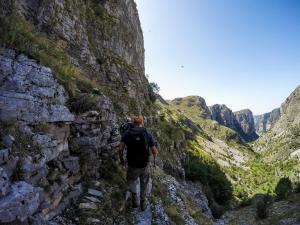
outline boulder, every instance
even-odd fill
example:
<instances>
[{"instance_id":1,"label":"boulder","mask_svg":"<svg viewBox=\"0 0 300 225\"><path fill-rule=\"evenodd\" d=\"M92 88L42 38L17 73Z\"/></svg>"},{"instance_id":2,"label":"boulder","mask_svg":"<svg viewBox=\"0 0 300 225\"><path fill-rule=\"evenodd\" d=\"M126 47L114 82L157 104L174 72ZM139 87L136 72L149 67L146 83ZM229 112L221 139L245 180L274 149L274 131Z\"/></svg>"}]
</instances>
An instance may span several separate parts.
<instances>
[{"instance_id":1,"label":"boulder","mask_svg":"<svg viewBox=\"0 0 300 225\"><path fill-rule=\"evenodd\" d=\"M12 186L12 190L10 194L0 200L0 223L5 223L12 222L17 220L21 221L25 221L25 220L36 212L39 206L40 202L39 198L41 189L36 188L25 182L21 181L13 184Z\"/></svg>"},{"instance_id":2,"label":"boulder","mask_svg":"<svg viewBox=\"0 0 300 225\"><path fill-rule=\"evenodd\" d=\"M93 189L88 189L88 194L89 194L93 196L100 197L100 199L103 195L104 194L100 191Z\"/></svg>"},{"instance_id":3,"label":"boulder","mask_svg":"<svg viewBox=\"0 0 300 225\"><path fill-rule=\"evenodd\" d=\"M4 72L1 76L5 76L0 84L0 120L10 120L17 119L31 123L38 122L50 122L73 121L74 117L65 105L68 98L67 94L62 86L58 84L50 68L40 65L35 61L22 54L17 55L8 49L0 49L0 71Z\"/></svg>"}]
</instances>

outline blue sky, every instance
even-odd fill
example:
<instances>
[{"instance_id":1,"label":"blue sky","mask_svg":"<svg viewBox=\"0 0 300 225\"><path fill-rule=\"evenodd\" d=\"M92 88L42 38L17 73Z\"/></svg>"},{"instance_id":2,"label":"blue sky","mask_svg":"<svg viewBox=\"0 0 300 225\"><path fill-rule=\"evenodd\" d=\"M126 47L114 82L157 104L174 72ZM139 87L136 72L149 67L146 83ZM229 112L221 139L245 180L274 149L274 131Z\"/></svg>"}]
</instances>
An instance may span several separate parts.
<instances>
[{"instance_id":1,"label":"blue sky","mask_svg":"<svg viewBox=\"0 0 300 225\"><path fill-rule=\"evenodd\" d=\"M191 95L198 95L204 97L209 105L220 103L225 104L234 110L249 108L256 114L267 112L279 106L300 83L300 0L166 0L136 0L144 33L146 61L146 73L151 81L157 82L161 89L160 94L166 99Z\"/></svg>"}]
</instances>

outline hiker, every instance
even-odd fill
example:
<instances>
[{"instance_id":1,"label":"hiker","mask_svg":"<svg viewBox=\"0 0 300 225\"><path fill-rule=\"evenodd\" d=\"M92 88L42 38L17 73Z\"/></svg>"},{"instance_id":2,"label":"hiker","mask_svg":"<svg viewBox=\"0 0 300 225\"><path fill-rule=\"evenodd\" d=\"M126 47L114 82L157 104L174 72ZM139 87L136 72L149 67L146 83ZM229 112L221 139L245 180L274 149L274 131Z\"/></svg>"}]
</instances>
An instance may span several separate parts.
<instances>
[{"instance_id":1,"label":"hiker","mask_svg":"<svg viewBox=\"0 0 300 225\"><path fill-rule=\"evenodd\" d=\"M120 146L120 160L123 166L125 163L123 153L126 145L127 148L127 184L130 191L132 195L132 207L137 208L139 204L138 201L137 191L137 187L136 183L139 178L140 180L140 206L143 212L147 207L147 187L149 182L150 176L150 169L149 162L150 154L149 147L150 149L155 161L156 156L157 158L158 151L155 145L152 135L143 127L144 123L144 120L142 116L136 116L134 119L134 127L130 128L128 131L123 134Z\"/></svg>"}]
</instances>

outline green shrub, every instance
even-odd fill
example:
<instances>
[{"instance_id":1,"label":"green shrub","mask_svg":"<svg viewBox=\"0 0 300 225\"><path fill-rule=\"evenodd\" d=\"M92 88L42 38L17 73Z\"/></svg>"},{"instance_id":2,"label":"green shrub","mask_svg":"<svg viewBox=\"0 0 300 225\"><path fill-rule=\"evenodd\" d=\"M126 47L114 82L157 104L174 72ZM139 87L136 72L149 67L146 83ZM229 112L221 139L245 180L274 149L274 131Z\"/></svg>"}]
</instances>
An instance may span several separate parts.
<instances>
[{"instance_id":1,"label":"green shrub","mask_svg":"<svg viewBox=\"0 0 300 225\"><path fill-rule=\"evenodd\" d=\"M68 103L70 108L72 112L74 112L78 114L81 113L94 109L99 99L97 95L87 94L85 95L80 95L74 96L71 98L70 98Z\"/></svg>"},{"instance_id":2,"label":"green shrub","mask_svg":"<svg viewBox=\"0 0 300 225\"><path fill-rule=\"evenodd\" d=\"M174 220L175 224L177 224L182 225L180 224L185 224L185 220L183 219L181 214L179 210L177 205L173 204L165 208L167 215L172 219L173 222Z\"/></svg>"},{"instance_id":3,"label":"green shrub","mask_svg":"<svg viewBox=\"0 0 300 225\"><path fill-rule=\"evenodd\" d=\"M0 121L0 137L2 137L7 134L12 135L15 139L12 146L12 155L17 156L28 156L28 155L32 156L32 157L41 152L41 147L38 143L33 140L31 135L20 132L19 127L20 124L18 120L11 120L9 121Z\"/></svg>"},{"instance_id":4,"label":"green shrub","mask_svg":"<svg viewBox=\"0 0 300 225\"><path fill-rule=\"evenodd\" d=\"M286 199L292 192L292 184L291 180L287 177L284 177L280 179L275 189L275 192L277 196L277 199L282 200L282 199Z\"/></svg>"}]
</instances>

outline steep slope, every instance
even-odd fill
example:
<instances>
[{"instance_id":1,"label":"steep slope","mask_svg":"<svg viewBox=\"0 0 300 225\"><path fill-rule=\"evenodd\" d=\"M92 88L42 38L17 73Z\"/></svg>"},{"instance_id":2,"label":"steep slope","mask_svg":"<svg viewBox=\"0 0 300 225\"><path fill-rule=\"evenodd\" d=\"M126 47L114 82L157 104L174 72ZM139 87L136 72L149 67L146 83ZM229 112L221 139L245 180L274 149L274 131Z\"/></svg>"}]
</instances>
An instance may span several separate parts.
<instances>
[{"instance_id":1,"label":"steep slope","mask_svg":"<svg viewBox=\"0 0 300 225\"><path fill-rule=\"evenodd\" d=\"M261 193L274 192L277 183L282 176L288 176L295 180L295 165L296 167L295 161L289 161L287 162L279 161L275 164L270 164L264 161L264 158L260 155L253 152L251 146L247 145L234 130L228 128L213 120L199 116L203 110L199 108L199 104L191 105L190 102L192 97L186 97L176 101L176 105L171 101L171 106L173 110L177 110L195 123L207 134L208 138L199 138L200 143L204 151L211 155L215 159L229 179L232 184L234 196L240 200L245 200L257 194ZM253 130L254 125L250 111L246 110L246 112L240 112L241 122L250 118L252 127L245 125L245 131L249 130ZM252 145L255 146L261 146L256 143L261 142L259 140Z\"/></svg>"},{"instance_id":2,"label":"steep slope","mask_svg":"<svg viewBox=\"0 0 300 225\"><path fill-rule=\"evenodd\" d=\"M267 160L275 161L278 160L284 160L288 159L292 155L297 156L297 151L300 147L299 131L300 127L300 103L299 105L300 97L300 87L298 86L295 90L286 100L281 106L280 111L281 115L277 122L273 125L271 129L259 139L255 145L256 150L263 153Z\"/></svg>"},{"instance_id":3,"label":"steep slope","mask_svg":"<svg viewBox=\"0 0 300 225\"><path fill-rule=\"evenodd\" d=\"M206 151L205 142L214 144L212 140L209 136L199 125L177 110L171 105L158 103L158 111L162 122L150 127L154 134L158 134L157 138L161 146L161 154L159 162L165 170L176 177L184 175L186 179L202 183L202 188L197 184L184 185L189 195L192 195L194 199L195 187L203 189L207 197L212 213L215 217L220 217L226 207L227 208L232 196L232 188L230 182L214 157ZM196 199L196 205L203 204L201 199ZM225 159L226 161L230 160L234 161L234 159ZM228 149L227 151L224 154L228 153Z\"/></svg>"},{"instance_id":4,"label":"steep slope","mask_svg":"<svg viewBox=\"0 0 300 225\"><path fill-rule=\"evenodd\" d=\"M256 214L256 208L253 206L249 206L237 211L230 212L224 216L224 223L230 225L244 224L245 225L251 225L255 224L264 225L294 225L300 224L299 203L300 198L299 194L294 196L287 199L283 201L272 202L268 208L268 217L262 220L258 220Z\"/></svg>"},{"instance_id":5,"label":"steep slope","mask_svg":"<svg viewBox=\"0 0 300 225\"><path fill-rule=\"evenodd\" d=\"M171 101L171 103L176 105L179 106L183 104L184 103L186 108L187 107L188 107L192 109L196 107L197 109L197 116L198 116L205 119L211 119L211 113L209 108L206 103L205 99L199 96L187 96L189 97L181 98L177 98Z\"/></svg>"},{"instance_id":6,"label":"steep slope","mask_svg":"<svg viewBox=\"0 0 300 225\"><path fill-rule=\"evenodd\" d=\"M275 127L271 130L277 134L288 129L299 126L300 122L300 112L299 114L300 108L300 86L298 86L291 94L281 106L280 110L282 115L278 121L274 126Z\"/></svg>"},{"instance_id":7,"label":"steep slope","mask_svg":"<svg viewBox=\"0 0 300 225\"><path fill-rule=\"evenodd\" d=\"M250 147L245 143L243 141L235 131L219 124L215 121L208 118L203 118L200 113L203 109L199 109L199 104L190 105L191 99L196 97L187 97L176 101L176 103L171 102L171 106L172 110L176 110L184 115L200 127L204 135L197 137L203 151L207 153L219 164L223 171L229 179L233 186L235 198L243 198L244 194L251 195L258 191L259 191L250 177L246 177L252 167L251 161L255 159L256 155L252 151ZM261 175L256 174L254 179L262 179Z\"/></svg>"},{"instance_id":8,"label":"steep slope","mask_svg":"<svg viewBox=\"0 0 300 225\"><path fill-rule=\"evenodd\" d=\"M220 124L215 121L211 120L211 113L204 99L200 97L196 96L190 96L183 98L178 98L172 101L171 100L171 105L180 112L187 116L201 127L211 136L218 137L222 140L229 142L232 140L241 141L237 133L232 130L220 125Z\"/></svg>"}]
</instances>

